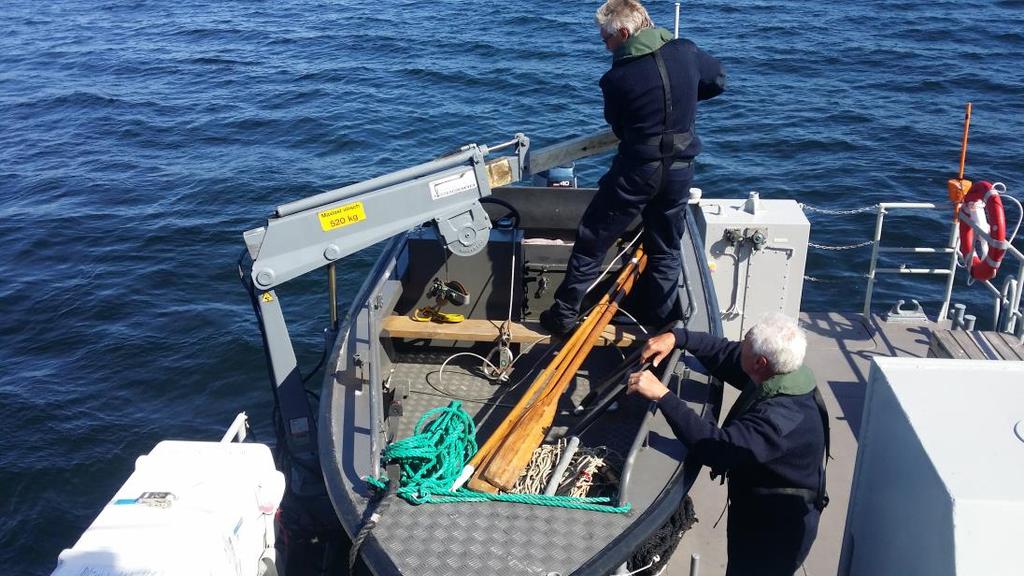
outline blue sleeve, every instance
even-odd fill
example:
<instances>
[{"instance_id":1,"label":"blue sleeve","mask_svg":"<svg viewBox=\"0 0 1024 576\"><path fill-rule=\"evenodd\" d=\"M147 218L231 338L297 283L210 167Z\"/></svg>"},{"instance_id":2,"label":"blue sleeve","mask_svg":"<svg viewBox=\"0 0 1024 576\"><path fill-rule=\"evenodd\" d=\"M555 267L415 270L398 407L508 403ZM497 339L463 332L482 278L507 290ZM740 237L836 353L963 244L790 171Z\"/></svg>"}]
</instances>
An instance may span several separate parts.
<instances>
[{"instance_id":1,"label":"blue sleeve","mask_svg":"<svg viewBox=\"0 0 1024 576\"><path fill-rule=\"evenodd\" d=\"M744 414L723 429L701 418L675 394L667 393L657 404L675 434L687 447L692 457L715 470L727 470L753 463L768 463L784 453L784 437L799 421L799 414L793 414L787 411L772 415L769 410L757 409Z\"/></svg>"},{"instance_id":2,"label":"blue sleeve","mask_svg":"<svg viewBox=\"0 0 1024 576\"><path fill-rule=\"evenodd\" d=\"M620 112L622 108L612 82L608 80L608 76L603 76L599 84L602 91L604 106L604 116L606 121L617 137L622 138L622 122L620 118Z\"/></svg>"},{"instance_id":3,"label":"blue sleeve","mask_svg":"<svg viewBox=\"0 0 1024 576\"><path fill-rule=\"evenodd\" d=\"M699 73L698 90L698 100L706 100L714 97L725 91L726 85L726 74L719 60L703 51L697 48L696 53L697 65Z\"/></svg>"},{"instance_id":4,"label":"blue sleeve","mask_svg":"<svg viewBox=\"0 0 1024 576\"><path fill-rule=\"evenodd\" d=\"M676 339L676 347L681 348L689 352L700 361L702 365L710 371L711 375L742 391L747 384L750 378L743 372L740 359L741 353L741 343L699 332L690 331L678 324L672 331Z\"/></svg>"}]
</instances>

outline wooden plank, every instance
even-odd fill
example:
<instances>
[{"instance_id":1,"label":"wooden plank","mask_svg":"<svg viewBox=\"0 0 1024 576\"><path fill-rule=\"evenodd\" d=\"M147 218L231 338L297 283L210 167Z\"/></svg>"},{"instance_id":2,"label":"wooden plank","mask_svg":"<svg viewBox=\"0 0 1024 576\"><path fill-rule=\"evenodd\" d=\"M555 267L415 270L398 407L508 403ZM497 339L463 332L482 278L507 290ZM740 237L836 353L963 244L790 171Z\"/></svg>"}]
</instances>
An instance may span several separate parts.
<instances>
[{"instance_id":1,"label":"wooden plank","mask_svg":"<svg viewBox=\"0 0 1024 576\"><path fill-rule=\"evenodd\" d=\"M580 137L538 149L531 150L530 154L529 171L531 175L589 156L601 153L611 149L618 144L618 139L611 130L605 130L597 133Z\"/></svg>"},{"instance_id":2,"label":"wooden plank","mask_svg":"<svg viewBox=\"0 0 1024 576\"><path fill-rule=\"evenodd\" d=\"M982 350L972 338L970 334L962 330L954 330L949 333L965 352L970 359L979 359L986 360L990 359L986 353Z\"/></svg>"},{"instance_id":3,"label":"wooden plank","mask_svg":"<svg viewBox=\"0 0 1024 576\"><path fill-rule=\"evenodd\" d=\"M1024 360L1024 346L1016 336L1004 333L999 333L995 335L1002 339L1004 343L1008 346L1015 355L1017 360ZM1010 360L1014 359L1012 355L1006 359Z\"/></svg>"},{"instance_id":4,"label":"wooden plank","mask_svg":"<svg viewBox=\"0 0 1024 576\"><path fill-rule=\"evenodd\" d=\"M936 357L941 358L968 359L968 355L959 344L951 335L949 330L933 331L930 348Z\"/></svg>"},{"instance_id":5,"label":"wooden plank","mask_svg":"<svg viewBox=\"0 0 1024 576\"><path fill-rule=\"evenodd\" d=\"M1002 360L1019 360L1018 356L996 332L981 332L980 335L983 338Z\"/></svg>"},{"instance_id":6,"label":"wooden plank","mask_svg":"<svg viewBox=\"0 0 1024 576\"><path fill-rule=\"evenodd\" d=\"M492 342L497 340L502 322L497 320L477 319L467 319L460 323L450 324L431 322L418 322L406 316L393 315L386 318L382 325L383 330L392 338L447 340L469 342ZM599 338L596 345L628 347L644 339L639 329L619 326L607 326ZM547 343L551 337L536 323L512 323L510 329L512 342L528 344L537 343Z\"/></svg>"}]
</instances>

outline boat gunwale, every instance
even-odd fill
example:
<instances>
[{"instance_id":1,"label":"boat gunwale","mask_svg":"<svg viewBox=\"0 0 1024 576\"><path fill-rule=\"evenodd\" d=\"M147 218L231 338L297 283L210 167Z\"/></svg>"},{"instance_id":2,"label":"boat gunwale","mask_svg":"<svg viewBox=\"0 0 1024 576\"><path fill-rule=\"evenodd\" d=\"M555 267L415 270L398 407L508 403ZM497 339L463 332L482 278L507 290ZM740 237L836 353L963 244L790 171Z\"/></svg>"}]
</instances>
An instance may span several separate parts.
<instances>
[{"instance_id":1,"label":"boat gunwale","mask_svg":"<svg viewBox=\"0 0 1024 576\"><path fill-rule=\"evenodd\" d=\"M366 508L360 506L347 489L341 445L343 418L335 418L346 386L337 382L336 371L347 367L344 356L356 321L363 308L367 308L370 297L389 279L409 236L407 232L392 238L366 278L339 326L328 365L334 367L324 376L319 411L319 432L321 467L328 495L343 527L352 538L359 527L350 525L357 517L361 523L366 515ZM675 472L669 477L660 493L653 499L640 516L631 522L614 538L571 572L573 574L610 573L627 561L637 547L674 514L696 480L701 466L684 458ZM685 210L686 228L683 249L691 251L698 265L697 277L701 283L709 332L722 334L721 319L713 311L717 309L717 299L711 283L701 240L697 234L691 205ZM399 569L377 538L367 538L360 553L371 570L398 573ZM722 399L709 392L701 417L709 420L717 417ZM685 254L680 274L686 275Z\"/></svg>"}]
</instances>

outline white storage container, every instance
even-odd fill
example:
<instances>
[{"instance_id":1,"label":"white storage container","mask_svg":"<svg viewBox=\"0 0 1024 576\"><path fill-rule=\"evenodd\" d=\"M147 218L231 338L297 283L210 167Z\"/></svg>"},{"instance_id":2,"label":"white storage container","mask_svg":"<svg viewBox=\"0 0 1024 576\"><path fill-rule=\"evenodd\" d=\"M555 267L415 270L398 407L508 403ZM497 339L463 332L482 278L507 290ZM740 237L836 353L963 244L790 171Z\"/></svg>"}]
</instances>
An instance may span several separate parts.
<instances>
[{"instance_id":1,"label":"white storage container","mask_svg":"<svg viewBox=\"0 0 1024 576\"><path fill-rule=\"evenodd\" d=\"M1024 423L1024 363L1002 361L895 358L876 358L871 370L863 414L840 572L854 576L865 575L991 576L1024 574Z\"/></svg>"},{"instance_id":2,"label":"white storage container","mask_svg":"<svg viewBox=\"0 0 1024 576\"><path fill-rule=\"evenodd\" d=\"M284 476L275 469L270 449L260 444L163 441L148 454L137 459L134 472L72 548L61 553L53 576L173 576L257 576L274 563L274 516L284 491Z\"/></svg>"}]
</instances>

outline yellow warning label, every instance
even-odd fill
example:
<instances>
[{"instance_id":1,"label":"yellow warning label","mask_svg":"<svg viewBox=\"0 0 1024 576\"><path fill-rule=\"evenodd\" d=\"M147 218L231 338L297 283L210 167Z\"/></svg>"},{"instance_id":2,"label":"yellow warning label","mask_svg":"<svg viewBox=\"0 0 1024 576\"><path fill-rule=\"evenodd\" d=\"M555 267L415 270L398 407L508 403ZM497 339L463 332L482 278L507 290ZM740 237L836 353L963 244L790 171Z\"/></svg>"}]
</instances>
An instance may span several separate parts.
<instances>
[{"instance_id":1,"label":"yellow warning label","mask_svg":"<svg viewBox=\"0 0 1024 576\"><path fill-rule=\"evenodd\" d=\"M329 231L365 220L366 216L362 202L355 202L353 203L323 211L318 213L319 220L323 231Z\"/></svg>"},{"instance_id":2,"label":"yellow warning label","mask_svg":"<svg viewBox=\"0 0 1024 576\"><path fill-rule=\"evenodd\" d=\"M273 301L273 295L269 292L264 292L262 295L262 301L265 303L269 303Z\"/></svg>"}]
</instances>

